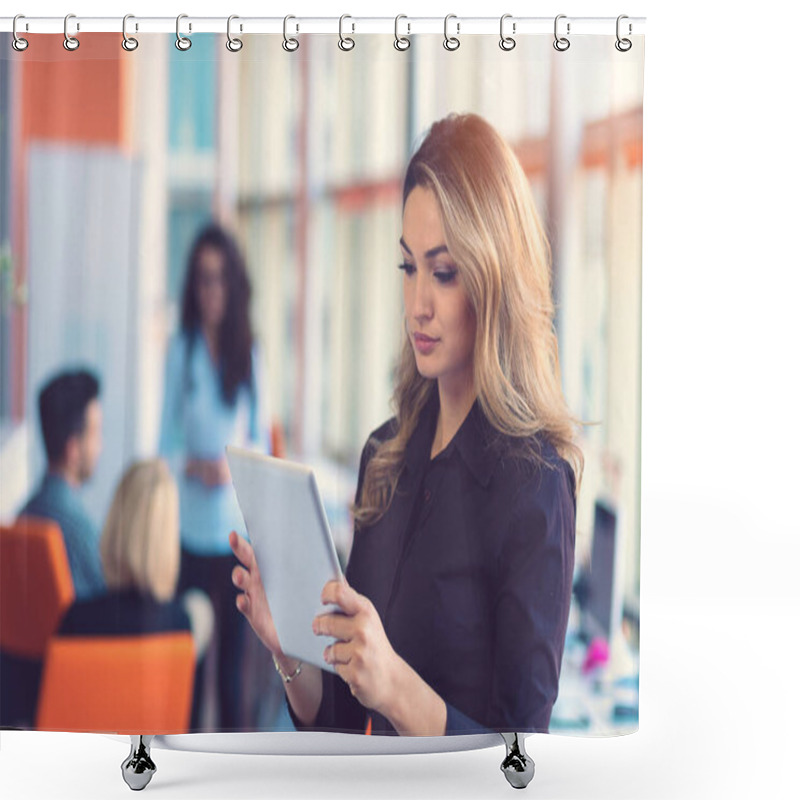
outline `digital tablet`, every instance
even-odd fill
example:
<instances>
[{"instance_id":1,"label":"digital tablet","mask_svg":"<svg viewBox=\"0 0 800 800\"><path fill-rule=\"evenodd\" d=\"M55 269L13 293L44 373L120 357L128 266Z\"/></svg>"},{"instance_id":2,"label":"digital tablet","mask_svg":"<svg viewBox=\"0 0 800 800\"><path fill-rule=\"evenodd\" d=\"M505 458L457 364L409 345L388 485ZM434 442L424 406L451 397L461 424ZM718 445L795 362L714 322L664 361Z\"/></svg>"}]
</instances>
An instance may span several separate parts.
<instances>
[{"instance_id":1,"label":"digital tablet","mask_svg":"<svg viewBox=\"0 0 800 800\"><path fill-rule=\"evenodd\" d=\"M336 605L323 605L320 599L323 587L330 580L343 578L324 509L313 472L309 467L230 446L226 453L236 495L254 551L281 646L286 655L335 673L335 669L323 660L323 649L336 640L331 637L314 635L311 622L319 614L340 611Z\"/></svg>"}]
</instances>

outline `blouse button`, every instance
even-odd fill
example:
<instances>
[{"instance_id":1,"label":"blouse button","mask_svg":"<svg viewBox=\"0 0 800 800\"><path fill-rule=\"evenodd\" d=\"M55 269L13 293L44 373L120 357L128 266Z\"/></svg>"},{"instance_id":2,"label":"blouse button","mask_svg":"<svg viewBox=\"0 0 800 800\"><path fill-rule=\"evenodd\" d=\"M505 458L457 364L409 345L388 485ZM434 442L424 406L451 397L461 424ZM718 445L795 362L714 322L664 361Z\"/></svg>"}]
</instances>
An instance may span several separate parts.
<instances>
[{"instance_id":1,"label":"blouse button","mask_svg":"<svg viewBox=\"0 0 800 800\"><path fill-rule=\"evenodd\" d=\"M429 503L431 499L431 492L430 490L426 488L424 494L424 501L425 503Z\"/></svg>"}]
</instances>

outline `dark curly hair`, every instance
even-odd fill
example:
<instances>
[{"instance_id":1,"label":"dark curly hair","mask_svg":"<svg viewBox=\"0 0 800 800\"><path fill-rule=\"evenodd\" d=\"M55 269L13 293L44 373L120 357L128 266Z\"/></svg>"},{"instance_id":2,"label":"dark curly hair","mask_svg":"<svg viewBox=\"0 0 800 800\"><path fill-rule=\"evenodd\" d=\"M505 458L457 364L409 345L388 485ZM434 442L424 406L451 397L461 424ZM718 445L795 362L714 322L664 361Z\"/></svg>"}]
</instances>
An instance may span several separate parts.
<instances>
[{"instance_id":1,"label":"dark curly hair","mask_svg":"<svg viewBox=\"0 0 800 800\"><path fill-rule=\"evenodd\" d=\"M201 252L206 248L214 248L222 254L224 266L224 277L227 294L226 308L219 335L220 363L223 396L229 405L233 405L240 385L252 386L252 354L253 337L249 314L251 288L243 255L233 236L217 223L211 223L201 230L193 242L190 252L182 296L181 329L187 337L190 351L197 339L201 326L201 318L197 300L197 279Z\"/></svg>"}]
</instances>

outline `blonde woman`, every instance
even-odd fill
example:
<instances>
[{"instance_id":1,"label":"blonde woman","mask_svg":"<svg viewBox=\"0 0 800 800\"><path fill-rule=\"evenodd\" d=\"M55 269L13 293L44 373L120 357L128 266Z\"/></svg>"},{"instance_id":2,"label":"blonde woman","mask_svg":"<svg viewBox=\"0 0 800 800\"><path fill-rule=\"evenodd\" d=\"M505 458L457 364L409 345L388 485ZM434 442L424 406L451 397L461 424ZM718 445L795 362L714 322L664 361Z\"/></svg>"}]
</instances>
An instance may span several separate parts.
<instances>
[{"instance_id":1,"label":"blonde woman","mask_svg":"<svg viewBox=\"0 0 800 800\"><path fill-rule=\"evenodd\" d=\"M108 594L74 604L66 613L58 631L62 635L134 635L185 630L192 631L197 657L206 649L211 633L213 616L210 603L201 592L188 593L179 600L175 598L180 561L178 494L175 482L165 462L154 459L135 463L128 468L116 489L103 529L100 541L100 554Z\"/></svg>"},{"instance_id":2,"label":"blonde woman","mask_svg":"<svg viewBox=\"0 0 800 800\"><path fill-rule=\"evenodd\" d=\"M297 728L413 735L546 731L557 692L570 601L574 554L576 493L583 459L574 441L575 426L562 394L553 318L549 250L524 173L510 148L489 124L476 115L449 116L434 124L408 166L403 192L402 259L405 333L394 393L396 416L372 433L362 453L354 511L356 527L345 581L328 583L321 591L324 604L337 603L344 613L317 616L313 632L338 640L324 652L336 675L297 662L282 652L250 545L234 533L230 542L240 562L232 576L241 593L236 603L273 656L284 679L290 711Z\"/></svg>"}]
</instances>

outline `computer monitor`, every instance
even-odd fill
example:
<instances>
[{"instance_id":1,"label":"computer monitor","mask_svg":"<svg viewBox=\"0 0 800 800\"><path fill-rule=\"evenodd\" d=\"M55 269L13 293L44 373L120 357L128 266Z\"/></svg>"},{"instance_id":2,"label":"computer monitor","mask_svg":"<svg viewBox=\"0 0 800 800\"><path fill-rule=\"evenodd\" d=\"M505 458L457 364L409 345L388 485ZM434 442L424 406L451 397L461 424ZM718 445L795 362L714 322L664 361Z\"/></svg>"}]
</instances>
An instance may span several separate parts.
<instances>
[{"instance_id":1,"label":"computer monitor","mask_svg":"<svg viewBox=\"0 0 800 800\"><path fill-rule=\"evenodd\" d=\"M593 534L590 563L583 574L584 594L581 617L581 630L589 638L602 637L610 643L622 621L622 602L620 566L619 515L618 509L608 500L598 499L595 503Z\"/></svg>"}]
</instances>

